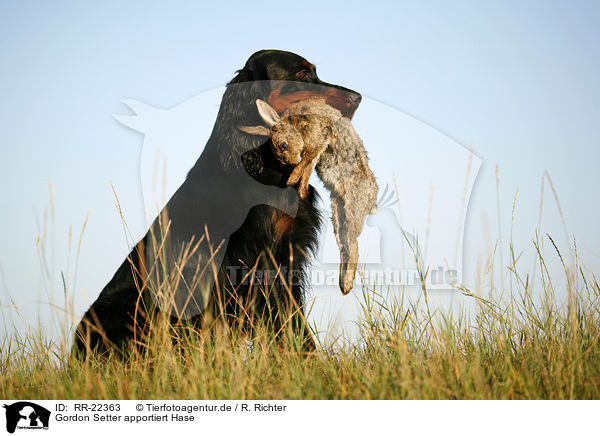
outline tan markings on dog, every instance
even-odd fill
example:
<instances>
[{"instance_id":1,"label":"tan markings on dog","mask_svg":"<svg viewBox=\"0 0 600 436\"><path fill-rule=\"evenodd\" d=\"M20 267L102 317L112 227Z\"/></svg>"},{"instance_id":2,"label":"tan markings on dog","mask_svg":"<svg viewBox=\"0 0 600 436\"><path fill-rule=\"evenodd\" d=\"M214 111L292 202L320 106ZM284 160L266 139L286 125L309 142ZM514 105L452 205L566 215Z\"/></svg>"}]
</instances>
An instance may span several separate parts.
<instances>
[{"instance_id":1,"label":"tan markings on dog","mask_svg":"<svg viewBox=\"0 0 600 436\"><path fill-rule=\"evenodd\" d=\"M309 62L305 60L303 60L302 63L302 65L308 68L314 68L314 65Z\"/></svg>"},{"instance_id":2,"label":"tan markings on dog","mask_svg":"<svg viewBox=\"0 0 600 436\"><path fill-rule=\"evenodd\" d=\"M290 231L293 226L294 222L293 218L285 214L275 211L274 210L272 218L274 229L276 241L280 240L286 232Z\"/></svg>"}]
</instances>

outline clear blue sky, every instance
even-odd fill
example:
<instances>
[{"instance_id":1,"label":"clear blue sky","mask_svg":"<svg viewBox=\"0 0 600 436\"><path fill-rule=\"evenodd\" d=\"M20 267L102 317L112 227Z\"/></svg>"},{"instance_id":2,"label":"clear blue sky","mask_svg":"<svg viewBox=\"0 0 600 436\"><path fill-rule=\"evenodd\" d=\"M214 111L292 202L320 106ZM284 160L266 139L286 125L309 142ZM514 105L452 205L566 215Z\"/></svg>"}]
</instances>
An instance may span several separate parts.
<instances>
[{"instance_id":1,"label":"clear blue sky","mask_svg":"<svg viewBox=\"0 0 600 436\"><path fill-rule=\"evenodd\" d=\"M90 216L81 254L77 311L94 298L128 251L109 181L117 190L124 213L135 229L144 226L139 178L140 135L115 122L111 114L124 112L120 99L134 98L165 109L227 82L252 52L266 47L294 51L316 64L321 78L356 89L366 97L389 105L422 121L473 150L484 161L471 197L465 231L465 276L474 275L476 260L481 253L486 215L494 239L497 231L495 184L495 165L499 166L501 185L500 201L504 236L508 234L515 189L519 188L515 229L516 244L529 250L538 220L541 176L547 168L559 195L570 234L577 236L579 247L591 269L600 267L600 209L597 204L600 109L600 5L595 2L474 1L470 2L356 2L296 4L288 2L226 4L125 2L25 2L0 4L0 151L0 174L3 209L0 228L0 303L8 304L8 293L18 303L27 322L36 322L35 300L48 300L41 289L35 241L48 199L48 180L54 185L56 221L53 233L57 248L50 268L56 279L68 266L63 254L70 223L76 236L88 211ZM564 234L547 183L542 231L549 231L565 246Z\"/></svg>"}]
</instances>

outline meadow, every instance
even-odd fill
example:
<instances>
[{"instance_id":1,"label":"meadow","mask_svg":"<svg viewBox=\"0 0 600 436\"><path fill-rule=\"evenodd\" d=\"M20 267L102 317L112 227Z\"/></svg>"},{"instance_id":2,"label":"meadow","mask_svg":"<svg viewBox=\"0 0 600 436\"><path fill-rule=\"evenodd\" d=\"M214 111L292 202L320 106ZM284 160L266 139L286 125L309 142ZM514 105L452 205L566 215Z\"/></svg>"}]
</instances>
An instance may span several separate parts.
<instances>
[{"instance_id":1,"label":"meadow","mask_svg":"<svg viewBox=\"0 0 600 436\"><path fill-rule=\"evenodd\" d=\"M56 320L62 333L52 340L45 325L14 332L0 339L0 399L432 399L600 399L600 287L595 273L581 263L575 238L567 253L563 253L550 235L535 235L532 241L535 257L535 268L523 268L522 252L517 250L510 237L508 265L494 265L497 244L481 267L477 290L459 284L454 291L471 304L449 311L430 306L426 281L429 272L420 257L419 247L411 245L421 281L418 299L409 298L409 292L364 287L351 291L363 293L358 326L360 341L349 341L344 336L321 342L315 351L307 352L302 345L303 337L295 333L288 321L295 313L282 313L283 329L252 318L251 334L245 329L232 327L216 318L210 329L199 330L188 327L176 328L157 316L143 346L130 346L123 357L117 354L74 358L72 350L74 323L71 288L75 286L80 251L87 218L77 239L69 231L69 250L73 250L74 267L63 278L62 303L56 303ZM44 229L53 227L44 223L38 241L44 288L52 288L44 244L51 239ZM54 213L52 189L50 185L50 207L46 219L52 221ZM172 286L172 276L157 281L155 286ZM506 280L497 281L498 268L506 272ZM0 314L6 320L6 308L1 306ZM515 218L516 195L511 214ZM119 214L121 209L115 192Z\"/></svg>"},{"instance_id":2,"label":"meadow","mask_svg":"<svg viewBox=\"0 0 600 436\"><path fill-rule=\"evenodd\" d=\"M543 291L537 298L533 296L530 276L521 277L516 271L517 258L509 268L514 279L510 296L495 293L493 289L473 290L462 287L458 290L476 303L477 309L471 318L463 314L451 315L429 310L424 287L422 303L409 303L400 292L394 299L373 289L365 289L359 343L323 346L313 352L305 352L291 329L276 341L274 329L255 324L251 345L241 332L220 324L209 331L192 332L176 331L157 324L153 330L147 347L131 349L125 359L112 356L77 360L70 357L71 335L53 343L45 337L42 328L10 336L0 343L0 397L26 399L419 399L596 399L600 397L600 287L595 276L581 265L566 262L554 244L555 253L562 261L567 297L562 304L557 303L555 281L548 273L544 257L538 249L539 277Z\"/></svg>"}]
</instances>

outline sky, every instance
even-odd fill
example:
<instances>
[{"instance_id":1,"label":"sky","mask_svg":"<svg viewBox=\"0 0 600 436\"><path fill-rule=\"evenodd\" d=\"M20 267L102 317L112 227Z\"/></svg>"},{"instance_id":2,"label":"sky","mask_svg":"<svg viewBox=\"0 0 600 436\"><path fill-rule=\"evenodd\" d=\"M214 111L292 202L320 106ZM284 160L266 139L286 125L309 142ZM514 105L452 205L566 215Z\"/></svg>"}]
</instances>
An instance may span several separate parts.
<instances>
[{"instance_id":1,"label":"sky","mask_svg":"<svg viewBox=\"0 0 600 436\"><path fill-rule=\"evenodd\" d=\"M19 328L47 321L62 303L62 276L76 302L68 315L75 320L106 284L146 225L140 173L145 137L120 123L112 115L130 113L121 101L128 98L167 110L225 85L253 52L267 47L295 51L316 65L320 78L360 91L366 101L356 113L355 124L373 160L399 155L399 169L407 145L365 141L380 130L378 115L391 107L406 124L422 125L472 152L481 162L465 212L463 263L464 283L475 284L479 267L501 234L502 238L495 260L506 265L514 199L518 189L512 233L516 248L524 250L523 269L532 270L534 233L552 235L561 249L568 253L576 236L579 254L593 272L600 268L600 209L597 204L600 104L600 52L599 5L594 2L470 2L413 2L365 2L231 4L120 2L87 3L65 2L25 2L0 4L0 151L0 188L4 206L0 226L0 313L5 331L13 323ZM544 183L543 215L540 221L541 180L546 170L557 193L566 225L566 231L547 179ZM438 155L432 155L431 173L448 162ZM75 275L78 238L87 215L87 221ZM431 182L416 175L410 181L420 190ZM442 221L451 208L444 206L433 210ZM128 226L124 229L114 193Z\"/></svg>"}]
</instances>

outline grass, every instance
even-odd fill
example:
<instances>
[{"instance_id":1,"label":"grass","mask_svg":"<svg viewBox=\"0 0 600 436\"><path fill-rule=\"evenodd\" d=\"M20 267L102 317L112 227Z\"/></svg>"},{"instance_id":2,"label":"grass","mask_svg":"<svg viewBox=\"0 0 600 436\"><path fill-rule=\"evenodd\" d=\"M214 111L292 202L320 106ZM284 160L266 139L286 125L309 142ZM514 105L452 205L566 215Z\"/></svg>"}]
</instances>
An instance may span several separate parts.
<instances>
[{"instance_id":1,"label":"grass","mask_svg":"<svg viewBox=\"0 0 600 436\"><path fill-rule=\"evenodd\" d=\"M401 294L385 298L374 290L365 290L360 344L326 347L311 353L304 352L292 332L274 346L274 331L257 326L251 348L243 335L224 326L192 334L179 333L179 347L170 339L174 332L158 328L144 351L132 351L127 360L112 357L79 361L68 359L69 341L49 344L39 332L6 338L0 346L0 397L26 399L319 399L600 399L600 288L594 275L580 266L563 264L568 296L564 304L557 304L553 282L547 274L543 257L538 251L543 291L540 298L533 298L529 276L523 279L511 268L515 285L511 297L483 298L465 287L460 290L478 304L472 320L462 313L455 316L425 310L416 303L408 303Z\"/></svg>"},{"instance_id":2,"label":"grass","mask_svg":"<svg viewBox=\"0 0 600 436\"><path fill-rule=\"evenodd\" d=\"M340 340L308 354L301 346L302 339L289 329L276 340L277 332L265 325L254 325L252 338L219 322L213 328L200 331L176 330L158 320L144 349L130 349L125 360L117 356L91 357L81 360L71 358L72 322L66 318L60 322L62 339L50 342L43 328L13 334L0 340L0 398L31 399L490 399L600 399L600 286L595 275L580 264L576 243L565 257L549 235L534 238L536 265L532 273L523 275L517 271L522 254L516 252L511 232L508 266L498 289L492 254L482 269L486 272L475 290L460 285L455 292L461 292L475 309L444 312L429 307L425 283L427 271L416 254L415 259L422 282L420 299L411 301L404 291L389 292L379 289L364 289L359 343L351 344ZM46 223L38 243L46 293L51 294L51 267L45 256ZM63 275L65 315L73 307L67 288L75 287L77 267ZM561 277L551 277L548 256L562 266ZM85 222L76 249L76 266ZM544 243L553 251L544 255Z\"/></svg>"}]
</instances>

